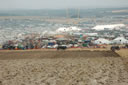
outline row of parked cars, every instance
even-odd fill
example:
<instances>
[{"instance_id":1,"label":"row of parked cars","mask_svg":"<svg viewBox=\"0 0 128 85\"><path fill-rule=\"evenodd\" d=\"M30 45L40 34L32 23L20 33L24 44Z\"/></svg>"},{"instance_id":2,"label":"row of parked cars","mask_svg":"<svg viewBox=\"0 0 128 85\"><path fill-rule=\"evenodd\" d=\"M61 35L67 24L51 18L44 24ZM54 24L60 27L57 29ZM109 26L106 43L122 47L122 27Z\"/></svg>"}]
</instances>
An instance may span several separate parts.
<instances>
[{"instance_id":1,"label":"row of parked cars","mask_svg":"<svg viewBox=\"0 0 128 85\"><path fill-rule=\"evenodd\" d=\"M117 45L113 46L111 46L111 50L113 51L120 50L122 48L128 48L128 44L124 45L126 46L121 46L121 47Z\"/></svg>"}]
</instances>

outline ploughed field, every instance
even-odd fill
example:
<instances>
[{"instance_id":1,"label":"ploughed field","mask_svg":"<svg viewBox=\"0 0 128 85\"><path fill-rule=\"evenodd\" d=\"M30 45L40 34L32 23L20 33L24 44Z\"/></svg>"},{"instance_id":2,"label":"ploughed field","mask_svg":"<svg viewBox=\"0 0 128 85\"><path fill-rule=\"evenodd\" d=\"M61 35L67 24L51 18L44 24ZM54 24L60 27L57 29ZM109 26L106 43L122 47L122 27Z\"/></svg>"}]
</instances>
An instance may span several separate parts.
<instances>
[{"instance_id":1,"label":"ploughed field","mask_svg":"<svg viewBox=\"0 0 128 85\"><path fill-rule=\"evenodd\" d=\"M0 54L0 85L127 85L128 83L127 62L124 62L125 59L121 57L116 53L111 51L1 51Z\"/></svg>"}]
</instances>

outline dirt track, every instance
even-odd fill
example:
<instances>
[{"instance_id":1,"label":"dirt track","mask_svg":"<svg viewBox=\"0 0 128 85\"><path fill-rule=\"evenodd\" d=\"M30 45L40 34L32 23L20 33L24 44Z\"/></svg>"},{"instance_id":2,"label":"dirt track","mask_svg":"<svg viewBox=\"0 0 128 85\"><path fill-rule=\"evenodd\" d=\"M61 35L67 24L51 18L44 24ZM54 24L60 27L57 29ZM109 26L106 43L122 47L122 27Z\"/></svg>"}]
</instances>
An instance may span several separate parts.
<instances>
[{"instance_id":1,"label":"dirt track","mask_svg":"<svg viewBox=\"0 0 128 85\"><path fill-rule=\"evenodd\" d=\"M120 57L119 55L111 51L101 51L103 52L99 51L7 51L3 52L0 52L0 59L38 59L51 58L55 59L56 58L72 58L87 57L94 57L92 58L97 57Z\"/></svg>"},{"instance_id":2,"label":"dirt track","mask_svg":"<svg viewBox=\"0 0 128 85\"><path fill-rule=\"evenodd\" d=\"M11 51L9 52L0 52L0 85L127 85L128 83L128 75L127 71L126 66L122 58L117 54L110 51L58 51L60 52L54 51L26 51L28 52L22 51L23 52L17 51Z\"/></svg>"}]
</instances>

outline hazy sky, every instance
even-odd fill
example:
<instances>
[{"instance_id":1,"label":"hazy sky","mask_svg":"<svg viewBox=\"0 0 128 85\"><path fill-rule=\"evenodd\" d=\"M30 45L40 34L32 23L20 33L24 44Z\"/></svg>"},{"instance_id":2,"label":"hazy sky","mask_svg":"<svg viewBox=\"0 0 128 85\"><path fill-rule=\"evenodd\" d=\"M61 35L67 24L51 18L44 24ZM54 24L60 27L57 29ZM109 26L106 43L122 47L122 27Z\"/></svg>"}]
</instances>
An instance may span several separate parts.
<instances>
[{"instance_id":1,"label":"hazy sky","mask_svg":"<svg viewBox=\"0 0 128 85\"><path fill-rule=\"evenodd\" d=\"M94 7L98 8L115 7L128 7L128 0L0 0L0 9L4 9L2 10L7 9L40 9L51 8L55 9L68 8L66 7L71 8L79 8L77 7L82 8L96 8Z\"/></svg>"}]
</instances>

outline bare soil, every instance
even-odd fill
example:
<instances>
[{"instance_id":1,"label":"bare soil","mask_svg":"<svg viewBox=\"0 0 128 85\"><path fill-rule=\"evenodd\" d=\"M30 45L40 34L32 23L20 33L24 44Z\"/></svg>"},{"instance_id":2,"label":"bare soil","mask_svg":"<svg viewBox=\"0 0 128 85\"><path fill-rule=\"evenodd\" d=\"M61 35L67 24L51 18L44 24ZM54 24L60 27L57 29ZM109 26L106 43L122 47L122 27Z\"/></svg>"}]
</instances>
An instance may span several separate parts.
<instances>
[{"instance_id":1,"label":"bare soil","mask_svg":"<svg viewBox=\"0 0 128 85\"><path fill-rule=\"evenodd\" d=\"M110 51L44 51L40 50L42 51L1 51L0 54L0 85L127 85L128 83L128 69L126 68L128 63L127 63L125 59L118 54L114 52Z\"/></svg>"}]
</instances>

